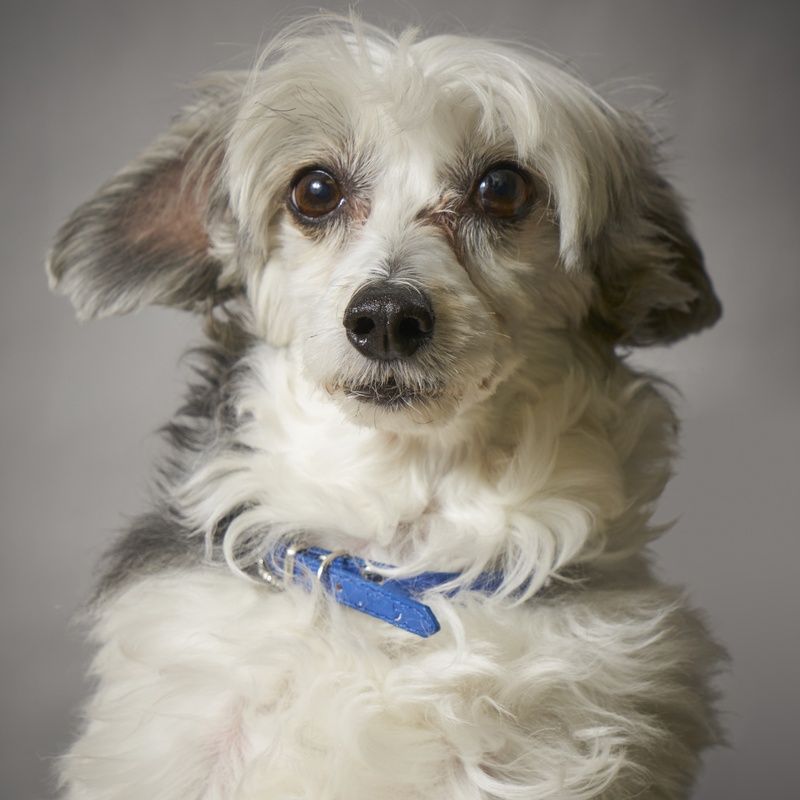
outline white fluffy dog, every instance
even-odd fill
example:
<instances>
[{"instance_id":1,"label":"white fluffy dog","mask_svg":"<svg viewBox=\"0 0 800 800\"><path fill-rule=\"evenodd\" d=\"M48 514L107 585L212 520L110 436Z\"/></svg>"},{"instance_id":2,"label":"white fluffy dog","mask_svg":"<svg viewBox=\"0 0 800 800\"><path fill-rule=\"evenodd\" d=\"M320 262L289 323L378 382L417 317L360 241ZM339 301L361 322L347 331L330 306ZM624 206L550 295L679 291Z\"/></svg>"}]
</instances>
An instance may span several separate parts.
<instances>
[{"instance_id":1,"label":"white fluffy dog","mask_svg":"<svg viewBox=\"0 0 800 800\"><path fill-rule=\"evenodd\" d=\"M617 348L671 342L715 322L721 312L676 196L661 175L652 135L637 117L615 109L575 77L527 50L462 36L393 37L355 21L324 17L296 24L271 43L253 72L212 77L164 136L74 213L59 233L47 266L53 285L70 296L82 319L132 311L149 302L194 309L205 315L208 337L186 405L166 431L172 447L160 474L158 504L113 548L92 611L96 689L86 708L86 728L61 765L68 800L439 800L687 797L702 749L719 740L708 682L721 654L679 592L656 581L644 548L658 531L648 520L670 471L677 422L656 381L629 368Z\"/></svg>"}]
</instances>

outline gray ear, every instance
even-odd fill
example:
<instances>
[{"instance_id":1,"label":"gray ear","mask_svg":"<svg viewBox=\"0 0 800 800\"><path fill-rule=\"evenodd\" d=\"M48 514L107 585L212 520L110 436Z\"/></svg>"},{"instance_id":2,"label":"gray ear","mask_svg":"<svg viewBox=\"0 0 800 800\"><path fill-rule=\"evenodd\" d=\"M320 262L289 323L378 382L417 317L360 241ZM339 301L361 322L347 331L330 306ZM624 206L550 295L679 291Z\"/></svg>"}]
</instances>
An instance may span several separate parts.
<instances>
[{"instance_id":1,"label":"gray ear","mask_svg":"<svg viewBox=\"0 0 800 800\"><path fill-rule=\"evenodd\" d=\"M592 316L593 322L618 344L636 346L669 344L715 323L721 316L721 307L705 269L703 255L691 232L679 198L669 183L657 173L655 150L641 124L634 124L625 149L630 159L621 196L617 200L618 216L592 248L597 290Z\"/></svg>"},{"instance_id":2,"label":"gray ear","mask_svg":"<svg viewBox=\"0 0 800 800\"><path fill-rule=\"evenodd\" d=\"M129 312L149 302L191 309L223 298L232 286L222 286L223 265L212 249L210 232L213 222L222 218L227 204L219 176L226 132L242 85L232 75L211 81L196 104L184 110L167 132L140 156L75 211L58 232L46 265L52 287L70 296L80 318L85 319Z\"/></svg>"}]
</instances>

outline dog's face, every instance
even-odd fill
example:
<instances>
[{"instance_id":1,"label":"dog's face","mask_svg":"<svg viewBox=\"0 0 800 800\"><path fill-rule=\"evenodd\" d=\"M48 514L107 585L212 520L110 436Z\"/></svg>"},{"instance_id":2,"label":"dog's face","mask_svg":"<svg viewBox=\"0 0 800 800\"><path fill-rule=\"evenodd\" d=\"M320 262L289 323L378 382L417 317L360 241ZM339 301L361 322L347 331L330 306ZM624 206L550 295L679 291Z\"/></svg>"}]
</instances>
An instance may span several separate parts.
<instances>
[{"instance_id":1,"label":"dog's face","mask_svg":"<svg viewBox=\"0 0 800 800\"><path fill-rule=\"evenodd\" d=\"M587 306L589 283L559 267L559 236L547 183L533 160L522 155L511 133L467 92L419 76L419 66L405 64L406 76L392 70L397 86L387 86L389 66L362 65L355 54L334 69L323 58L296 79L290 69L284 80L268 80L248 99L233 129L228 151L229 178L236 202L235 213L255 244L247 288L259 333L275 344L294 344L308 374L357 421L386 428L444 421L491 392L518 360L517 347L527 329L576 325ZM283 108L281 115L258 113L264 108ZM258 142L272 143L267 153Z\"/></svg>"},{"instance_id":2,"label":"dog's face","mask_svg":"<svg viewBox=\"0 0 800 800\"><path fill-rule=\"evenodd\" d=\"M612 109L573 76L523 53L478 40L454 37L394 41L373 30L332 27L318 31L303 25L275 43L251 76L222 76L155 146L77 212L61 231L49 268L85 316L131 310L146 300L185 306L225 304L250 334L295 351L305 373L358 423L396 430L449 421L484 398L530 359L543 332L572 332L630 344L672 341L717 319L718 306L672 189L656 174L654 149L641 123Z\"/></svg>"}]
</instances>

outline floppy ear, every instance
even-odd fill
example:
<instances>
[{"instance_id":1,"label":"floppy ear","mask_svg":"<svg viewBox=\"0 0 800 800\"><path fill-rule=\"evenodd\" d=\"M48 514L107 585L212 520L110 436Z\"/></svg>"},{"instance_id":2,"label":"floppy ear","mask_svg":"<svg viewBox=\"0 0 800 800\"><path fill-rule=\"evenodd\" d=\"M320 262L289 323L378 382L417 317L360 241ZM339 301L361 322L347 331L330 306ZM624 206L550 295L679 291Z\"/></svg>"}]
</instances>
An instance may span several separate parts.
<instances>
[{"instance_id":1,"label":"floppy ear","mask_svg":"<svg viewBox=\"0 0 800 800\"><path fill-rule=\"evenodd\" d=\"M721 317L721 307L705 269L703 255L691 232L679 198L669 183L657 173L657 153L641 123L632 122L627 141L623 140L622 152L628 162L621 171L623 184L617 202L616 217L591 249L597 289L591 320L618 344L636 346L669 344L715 323Z\"/></svg>"},{"instance_id":2,"label":"floppy ear","mask_svg":"<svg viewBox=\"0 0 800 800\"><path fill-rule=\"evenodd\" d=\"M69 295L81 319L127 313L149 302L191 309L223 299L235 288L212 244L211 230L222 222L228 202L220 180L225 138L242 86L234 75L219 77L205 87L197 103L183 111L170 128L139 157L106 184L91 199L76 209L59 231L46 263L51 287Z\"/></svg>"}]
</instances>

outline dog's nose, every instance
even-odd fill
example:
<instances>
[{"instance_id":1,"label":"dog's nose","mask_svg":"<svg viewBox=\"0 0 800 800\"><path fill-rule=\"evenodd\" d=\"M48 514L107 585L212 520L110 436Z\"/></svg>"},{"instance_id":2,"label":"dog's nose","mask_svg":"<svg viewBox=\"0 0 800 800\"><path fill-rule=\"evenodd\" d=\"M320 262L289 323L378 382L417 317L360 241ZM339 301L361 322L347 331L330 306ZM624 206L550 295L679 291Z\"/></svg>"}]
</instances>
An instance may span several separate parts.
<instances>
[{"instance_id":1,"label":"dog's nose","mask_svg":"<svg viewBox=\"0 0 800 800\"><path fill-rule=\"evenodd\" d=\"M409 287L380 283L365 286L354 295L345 312L343 322L349 340L356 349L368 358L378 360L390 360L408 358L433 335L434 317L430 302L423 292Z\"/></svg>"}]
</instances>

